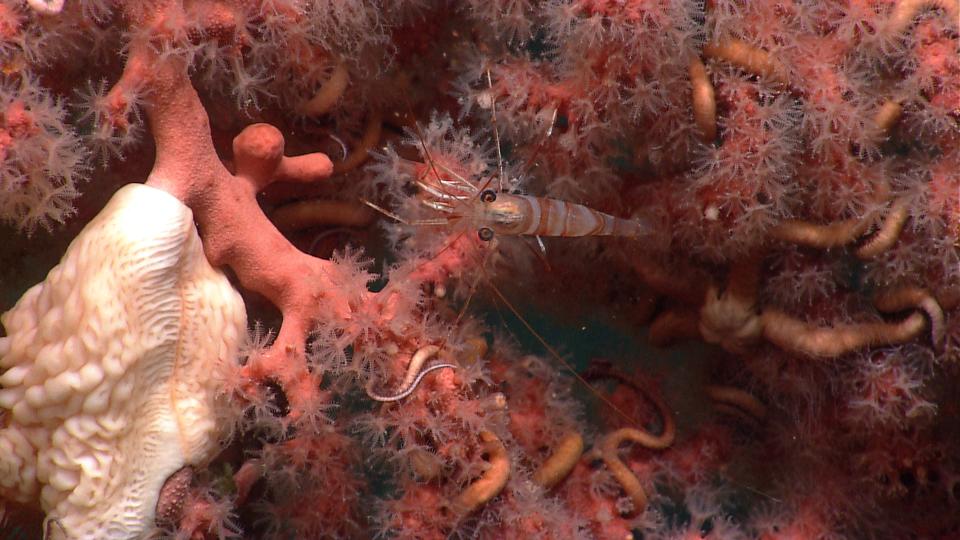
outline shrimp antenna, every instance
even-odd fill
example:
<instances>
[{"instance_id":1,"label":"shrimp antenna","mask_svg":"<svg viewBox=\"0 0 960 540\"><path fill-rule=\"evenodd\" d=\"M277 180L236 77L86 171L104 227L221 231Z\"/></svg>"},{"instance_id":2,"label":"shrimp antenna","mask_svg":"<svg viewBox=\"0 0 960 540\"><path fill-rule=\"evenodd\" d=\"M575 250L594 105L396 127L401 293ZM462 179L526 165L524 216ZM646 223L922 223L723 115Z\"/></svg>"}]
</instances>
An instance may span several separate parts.
<instances>
[{"instance_id":1,"label":"shrimp antenna","mask_svg":"<svg viewBox=\"0 0 960 540\"><path fill-rule=\"evenodd\" d=\"M494 136L497 152L500 183L500 191L503 191L503 184L504 170L496 110L496 99L493 91L491 71L487 67L486 75L490 100L490 104ZM533 167L537 158L542 150L546 145L546 140L552 136L559 110L557 107L553 107L549 124L543 138L539 142L521 170L520 175L522 177L526 175Z\"/></svg>"},{"instance_id":2,"label":"shrimp antenna","mask_svg":"<svg viewBox=\"0 0 960 540\"><path fill-rule=\"evenodd\" d=\"M489 105L491 109L491 122L494 133L495 146L497 154L497 165L498 191L503 191L503 181L505 172L496 112L496 98L493 91L492 84L492 76L489 68L486 68L486 74L488 89ZM485 179L478 187L474 187L475 192L473 198L477 197L484 190L488 188L493 179L492 173L491 176ZM441 164L437 164L449 174L451 174L462 180L462 176L458 175ZM482 103L481 108L486 108Z\"/></svg>"},{"instance_id":3,"label":"shrimp antenna","mask_svg":"<svg viewBox=\"0 0 960 540\"><path fill-rule=\"evenodd\" d=\"M422 219L412 220L408 220L366 199L362 198L359 200L364 204L387 217L405 225L412 226L430 226L428 225L443 226L449 224L449 219L445 218Z\"/></svg>"},{"instance_id":4,"label":"shrimp antenna","mask_svg":"<svg viewBox=\"0 0 960 540\"><path fill-rule=\"evenodd\" d=\"M546 142L552 135L558 113L558 109L554 106L551 118L550 123L544 136L539 142L525 164L520 173L521 177L526 176L534 166L536 160L545 146L546 146Z\"/></svg>"},{"instance_id":5,"label":"shrimp antenna","mask_svg":"<svg viewBox=\"0 0 960 540\"><path fill-rule=\"evenodd\" d=\"M594 393L602 402L625 420L633 425L639 425L640 423L627 414L608 398L595 389L586 378L582 375L549 344L532 326L519 312L513 305L491 281L489 285L496 295L522 324L549 353L554 358L559 362L578 380Z\"/></svg>"},{"instance_id":6,"label":"shrimp antenna","mask_svg":"<svg viewBox=\"0 0 960 540\"><path fill-rule=\"evenodd\" d=\"M407 226L448 226L451 221L447 218L421 219L417 220L406 220L397 214L379 206L369 200L363 199L359 200L376 211ZM460 232L442 248L418 266L422 266L435 259L449 249L464 236L464 232ZM462 316L457 319L458 323Z\"/></svg>"},{"instance_id":7,"label":"shrimp antenna","mask_svg":"<svg viewBox=\"0 0 960 540\"><path fill-rule=\"evenodd\" d=\"M498 162L498 175L499 191L503 191L504 166L503 163L500 136L497 122L496 105L496 101L492 85L491 71L488 66L486 70L486 75L490 97L491 117Z\"/></svg>"},{"instance_id":8,"label":"shrimp antenna","mask_svg":"<svg viewBox=\"0 0 960 540\"><path fill-rule=\"evenodd\" d=\"M441 191L443 190L442 179L438 170L437 171L436 163L427 147L424 135L419 124L416 120L416 116L413 111L412 106L407 96L404 96L403 99L410 115L414 119L413 124L413 130L419 142L425 158L436 179L441 186Z\"/></svg>"}]
</instances>

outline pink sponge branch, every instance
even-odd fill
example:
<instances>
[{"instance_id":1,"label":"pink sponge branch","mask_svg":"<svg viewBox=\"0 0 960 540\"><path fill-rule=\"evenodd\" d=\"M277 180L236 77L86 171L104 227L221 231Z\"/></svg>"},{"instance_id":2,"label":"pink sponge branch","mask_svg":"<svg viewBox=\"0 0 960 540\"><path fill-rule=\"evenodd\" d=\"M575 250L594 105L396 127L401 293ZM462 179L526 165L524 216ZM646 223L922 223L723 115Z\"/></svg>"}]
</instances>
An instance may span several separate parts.
<instances>
[{"instance_id":1,"label":"pink sponge branch","mask_svg":"<svg viewBox=\"0 0 960 540\"><path fill-rule=\"evenodd\" d=\"M273 346L244 366L244 373L253 384L271 378L282 386L290 403L292 417L296 418L318 399L318 381L306 368L304 349L307 336L321 314L343 319L350 318L351 309L346 296L339 294L340 271L335 263L306 255L290 244L265 216L256 201L256 194L274 181L310 182L330 177L334 166L326 155L317 153L294 157L283 156L284 140L279 130L264 123L246 127L233 142L236 173L232 174L223 166L214 149L208 117L188 76L185 61L175 56L160 57L146 42L132 45L123 83L133 77L146 77L150 90L144 105L157 150L155 164L146 184L168 191L192 209L200 230L206 255L213 265L231 267L242 287L263 295L281 311L283 322Z\"/></svg>"},{"instance_id":2,"label":"pink sponge branch","mask_svg":"<svg viewBox=\"0 0 960 540\"><path fill-rule=\"evenodd\" d=\"M146 183L175 195L194 212L207 257L213 266L230 266L241 286L266 298L280 310L283 321L273 345L262 353L251 356L241 372L246 388L275 380L283 389L290 408L289 419L294 421L313 410L326 399L319 390L321 375L306 368L305 342L319 320L349 324L355 311L376 311L375 317L385 324L397 315L397 296L410 292L406 284L443 279L460 258L460 249L449 249L449 255L419 264L414 272L395 281L379 295L351 288L348 270L334 262L309 256L295 248L274 226L260 208L255 196L276 181L304 183L325 179L333 173L333 163L321 152L292 157L283 156L284 140L279 130L265 123L248 126L233 141L234 174L223 166L213 146L209 118L188 76L186 62L175 55L160 55L146 42L131 44L129 59L120 85L141 85L150 88L143 103L157 149L155 164Z\"/></svg>"}]
</instances>

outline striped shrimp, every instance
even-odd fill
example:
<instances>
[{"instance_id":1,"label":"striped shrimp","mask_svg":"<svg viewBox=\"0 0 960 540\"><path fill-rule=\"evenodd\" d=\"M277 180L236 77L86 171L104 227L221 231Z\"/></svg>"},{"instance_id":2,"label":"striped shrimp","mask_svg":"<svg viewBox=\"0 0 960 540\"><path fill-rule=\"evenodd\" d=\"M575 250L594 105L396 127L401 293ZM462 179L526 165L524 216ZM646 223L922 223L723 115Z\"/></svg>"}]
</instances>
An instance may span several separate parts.
<instances>
[{"instance_id":1,"label":"striped shrimp","mask_svg":"<svg viewBox=\"0 0 960 540\"><path fill-rule=\"evenodd\" d=\"M477 231L480 240L489 241L496 236L577 237L595 236L640 237L650 230L648 225L638 219L624 219L598 211L587 206L552 198L513 194L477 186L441 163L431 161L431 166L442 170L446 177L436 173L434 180L419 179L415 182L421 190L419 201L426 207L441 213L441 217L415 220L407 220L368 201L363 201L378 211L406 225L437 225L441 226L464 225Z\"/></svg>"},{"instance_id":2,"label":"striped shrimp","mask_svg":"<svg viewBox=\"0 0 960 540\"><path fill-rule=\"evenodd\" d=\"M463 225L475 230L481 240L490 241L495 235L512 236L557 237L611 236L637 238L651 231L648 224L636 219L625 219L601 212L584 205L551 198L508 193L503 190L504 166L496 113L496 100L487 94L481 107L490 109L498 164L498 190L489 188L493 178L475 184L431 156L421 132L417 128L417 136L428 166L415 182L420 189L419 200L426 207L441 213L441 217L413 220L407 220L368 201L363 202L378 211L406 225L435 225L440 226ZM556 116L555 112L545 137L551 135ZM488 86L492 89L491 75L488 69L486 75Z\"/></svg>"},{"instance_id":3,"label":"striped shrimp","mask_svg":"<svg viewBox=\"0 0 960 540\"><path fill-rule=\"evenodd\" d=\"M568 237L602 236L639 237L650 228L640 220L618 218L583 205L545 197L511 194L487 188L481 190L473 184L440 164L436 164L454 180L439 179L442 190L419 180L418 185L430 197L422 197L421 201L425 206L446 214L446 223L463 222L478 232L478 236L485 241L491 240L495 234L507 236Z\"/></svg>"}]
</instances>

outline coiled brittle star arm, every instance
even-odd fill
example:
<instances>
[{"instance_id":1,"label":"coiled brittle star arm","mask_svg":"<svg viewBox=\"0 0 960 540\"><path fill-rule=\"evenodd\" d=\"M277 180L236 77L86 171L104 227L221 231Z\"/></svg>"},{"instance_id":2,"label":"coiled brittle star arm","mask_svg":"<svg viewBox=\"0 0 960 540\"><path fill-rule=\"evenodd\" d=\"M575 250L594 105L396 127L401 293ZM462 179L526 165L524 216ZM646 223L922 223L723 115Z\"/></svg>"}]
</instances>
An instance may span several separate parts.
<instances>
[{"instance_id":1,"label":"coiled brittle star arm","mask_svg":"<svg viewBox=\"0 0 960 540\"><path fill-rule=\"evenodd\" d=\"M633 428L622 428L612 432L603 437L599 443L589 454L592 459L602 459L607 468L621 486L623 490L633 503L633 512L640 512L646 507L648 500L646 493L640 481L634 473L620 458L618 454L619 446L624 442L632 442L652 450L662 450L672 445L676 435L676 425L673 417L663 400L658 396L648 392L645 395L654 403L662 419L663 425L661 433L657 435L643 429Z\"/></svg>"},{"instance_id":2,"label":"coiled brittle star arm","mask_svg":"<svg viewBox=\"0 0 960 540\"><path fill-rule=\"evenodd\" d=\"M761 422L767 417L767 407L758 399L747 391L731 386L708 385L704 388L704 392L711 401L718 412L742 418L750 419L756 422Z\"/></svg>"},{"instance_id":3,"label":"coiled brittle star arm","mask_svg":"<svg viewBox=\"0 0 960 540\"><path fill-rule=\"evenodd\" d=\"M817 224L796 220L788 220L775 227L770 233L773 238L786 242L821 249L836 248L852 244L862 237L870 228L874 219L871 215L860 218L854 218L829 224ZM865 260L876 257L891 248L897 241L909 216L907 204L904 199L899 198L892 201L888 210L875 232L866 237L862 245L854 248L854 254L859 258ZM880 198L886 198L886 193Z\"/></svg>"},{"instance_id":4,"label":"coiled brittle star arm","mask_svg":"<svg viewBox=\"0 0 960 540\"><path fill-rule=\"evenodd\" d=\"M735 264L730 270L730 283L722 293L715 287L708 292L700 314L700 334L706 341L717 344L732 353L741 353L765 339L782 349L807 357L818 358L836 358L863 348L905 343L917 338L924 330L929 322L932 342L935 348L942 347L945 322L942 308L930 292L918 287L901 287L881 292L873 301L877 310L884 313L917 310L901 321L893 322L838 323L831 326L821 326L797 319L776 307L761 307L757 305L757 285L759 281L759 261L754 259Z\"/></svg>"},{"instance_id":5,"label":"coiled brittle star arm","mask_svg":"<svg viewBox=\"0 0 960 540\"><path fill-rule=\"evenodd\" d=\"M451 502L451 506L455 513L461 516L471 513L479 508L498 495L505 487L510 475L511 466L508 453L501 440L493 433L489 431L482 431L479 435L490 466L484 474L463 491Z\"/></svg>"},{"instance_id":6,"label":"coiled brittle star arm","mask_svg":"<svg viewBox=\"0 0 960 540\"><path fill-rule=\"evenodd\" d=\"M584 450L584 444L583 437L577 431L571 431L561 438L554 451L535 472L532 478L533 482L545 489L550 489L566 478L579 460Z\"/></svg>"}]
</instances>

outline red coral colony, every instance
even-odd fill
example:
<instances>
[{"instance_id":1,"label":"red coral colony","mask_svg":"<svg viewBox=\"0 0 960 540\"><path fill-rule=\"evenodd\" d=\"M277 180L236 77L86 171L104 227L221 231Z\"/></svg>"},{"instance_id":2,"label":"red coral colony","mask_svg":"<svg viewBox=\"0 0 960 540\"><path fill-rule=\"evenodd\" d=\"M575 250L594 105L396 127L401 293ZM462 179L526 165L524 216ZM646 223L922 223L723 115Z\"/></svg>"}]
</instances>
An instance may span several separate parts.
<instances>
[{"instance_id":1,"label":"red coral colony","mask_svg":"<svg viewBox=\"0 0 960 540\"><path fill-rule=\"evenodd\" d=\"M251 334L237 358L220 359L216 377L223 435L211 460L182 468L158 490L139 494L154 516L138 536L184 538L709 538L960 538L960 61L957 0L466 0L451 2L384 0L1 0L0 19L0 311L6 311L57 262L69 243L121 185L140 182L172 194L192 211L207 260L244 296ZM43 468L4 457L23 454L21 415L0 397L0 538L76 538L37 494L61 487ZM16 487L17 467L36 467L34 491ZM2 357L13 345L0 344L0 385L18 378Z\"/></svg>"}]
</instances>

